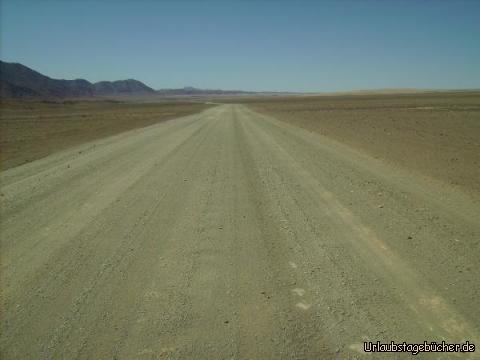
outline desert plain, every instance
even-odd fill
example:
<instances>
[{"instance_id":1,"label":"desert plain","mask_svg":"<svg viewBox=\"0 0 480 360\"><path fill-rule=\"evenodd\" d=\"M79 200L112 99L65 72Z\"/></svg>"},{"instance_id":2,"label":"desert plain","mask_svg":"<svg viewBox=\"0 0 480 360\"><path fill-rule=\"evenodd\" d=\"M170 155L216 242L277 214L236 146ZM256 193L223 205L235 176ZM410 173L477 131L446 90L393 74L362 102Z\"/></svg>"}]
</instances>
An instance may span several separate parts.
<instances>
[{"instance_id":1,"label":"desert plain","mask_svg":"<svg viewBox=\"0 0 480 360\"><path fill-rule=\"evenodd\" d=\"M366 354L362 345L366 341L423 343L427 341L480 344L480 92L456 92L387 94L187 98L171 100L59 101L1 101L1 289L2 313L0 347L3 359L319 359L406 358L408 354ZM424 353L421 358L478 358L478 350L474 353Z\"/></svg>"}]
</instances>

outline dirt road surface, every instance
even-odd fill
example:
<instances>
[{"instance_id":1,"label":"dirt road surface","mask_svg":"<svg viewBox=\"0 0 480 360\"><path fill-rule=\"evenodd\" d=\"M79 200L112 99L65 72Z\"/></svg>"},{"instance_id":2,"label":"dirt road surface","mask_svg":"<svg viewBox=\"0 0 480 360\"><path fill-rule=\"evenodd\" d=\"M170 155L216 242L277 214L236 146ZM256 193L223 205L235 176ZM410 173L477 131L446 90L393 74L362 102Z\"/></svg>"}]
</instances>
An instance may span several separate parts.
<instances>
[{"instance_id":1,"label":"dirt road surface","mask_svg":"<svg viewBox=\"0 0 480 360\"><path fill-rule=\"evenodd\" d=\"M0 342L2 359L314 359L411 358L409 354L364 354L363 341L400 342L446 341L455 343L468 340L480 347L480 262L480 200L423 180L325 137L256 113L242 105L222 105L200 113L88 143L2 172L1 253L2 323ZM431 354L420 358L476 358L480 351L469 354Z\"/></svg>"}]
</instances>

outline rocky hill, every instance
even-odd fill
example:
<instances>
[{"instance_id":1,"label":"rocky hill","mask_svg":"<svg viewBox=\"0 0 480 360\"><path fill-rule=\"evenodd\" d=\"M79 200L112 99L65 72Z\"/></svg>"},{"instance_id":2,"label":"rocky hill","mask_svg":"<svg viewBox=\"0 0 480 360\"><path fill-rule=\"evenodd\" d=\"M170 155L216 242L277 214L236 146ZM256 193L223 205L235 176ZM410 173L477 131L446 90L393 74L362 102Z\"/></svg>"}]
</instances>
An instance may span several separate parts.
<instances>
[{"instance_id":1,"label":"rocky hill","mask_svg":"<svg viewBox=\"0 0 480 360\"><path fill-rule=\"evenodd\" d=\"M83 79L68 80L58 79L53 79L18 63L9 63L0 61L0 96L5 97L85 97L98 96L121 95L155 94L154 90L141 82L133 79L114 81L104 81L93 83Z\"/></svg>"}]
</instances>

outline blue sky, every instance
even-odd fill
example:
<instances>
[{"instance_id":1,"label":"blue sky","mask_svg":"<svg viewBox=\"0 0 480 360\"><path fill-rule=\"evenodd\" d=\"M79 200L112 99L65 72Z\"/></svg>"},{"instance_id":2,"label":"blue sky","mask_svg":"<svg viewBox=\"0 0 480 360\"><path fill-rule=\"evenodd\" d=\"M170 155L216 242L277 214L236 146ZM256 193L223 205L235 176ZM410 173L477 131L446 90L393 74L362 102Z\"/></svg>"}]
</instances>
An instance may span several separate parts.
<instances>
[{"instance_id":1,"label":"blue sky","mask_svg":"<svg viewBox=\"0 0 480 360\"><path fill-rule=\"evenodd\" d=\"M397 88L480 88L480 0L460 1L396 0L364 1L281 1L267 0L207 1L101 0L97 1L51 0L0 0L0 58L5 61L22 63L53 78L84 78L91 81L136 78L155 88L192 86L206 88L285 91L345 91L359 89Z\"/></svg>"}]
</instances>

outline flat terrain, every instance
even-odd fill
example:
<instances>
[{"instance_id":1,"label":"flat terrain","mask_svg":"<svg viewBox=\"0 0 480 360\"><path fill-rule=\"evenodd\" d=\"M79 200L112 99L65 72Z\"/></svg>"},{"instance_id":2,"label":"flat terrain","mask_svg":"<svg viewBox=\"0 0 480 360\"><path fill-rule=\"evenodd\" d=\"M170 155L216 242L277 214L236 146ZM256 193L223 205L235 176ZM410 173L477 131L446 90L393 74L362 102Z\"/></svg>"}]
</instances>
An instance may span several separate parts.
<instances>
[{"instance_id":1,"label":"flat terrain","mask_svg":"<svg viewBox=\"0 0 480 360\"><path fill-rule=\"evenodd\" d=\"M428 179L415 171L377 158L318 133L259 113L239 104L217 106L202 112L84 144L1 172L1 250L2 318L0 336L1 359L315 359L410 358L410 354L364 354L363 342L471 341L478 346L475 354L436 354L420 358L465 359L478 358L480 342L480 245L479 198L458 187Z\"/></svg>"},{"instance_id":2,"label":"flat terrain","mask_svg":"<svg viewBox=\"0 0 480 360\"><path fill-rule=\"evenodd\" d=\"M92 140L101 138L135 128L143 127L174 118L198 112L210 106L204 104L181 101L167 101L147 104L118 101L34 101L2 100L0 107L0 134L1 168L6 169L41 158L49 154Z\"/></svg>"},{"instance_id":3,"label":"flat terrain","mask_svg":"<svg viewBox=\"0 0 480 360\"><path fill-rule=\"evenodd\" d=\"M480 92L437 92L439 93L391 94L374 94L347 96L325 96L258 98L247 101L250 107L260 112L272 115L278 119L340 141L375 157L433 179L438 180L449 186L457 187L463 191L480 193Z\"/></svg>"}]
</instances>

